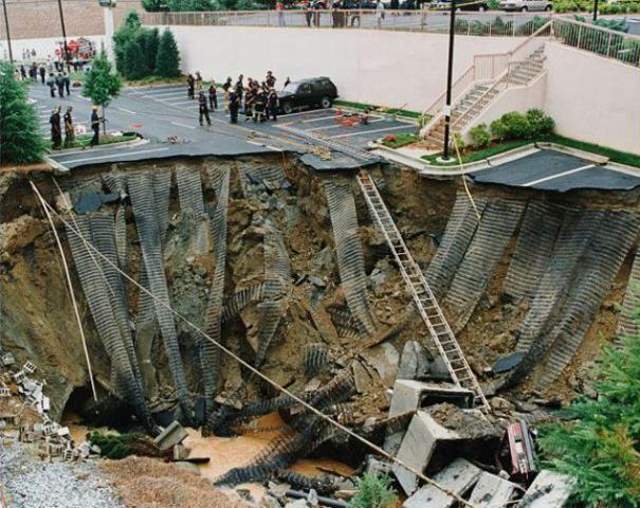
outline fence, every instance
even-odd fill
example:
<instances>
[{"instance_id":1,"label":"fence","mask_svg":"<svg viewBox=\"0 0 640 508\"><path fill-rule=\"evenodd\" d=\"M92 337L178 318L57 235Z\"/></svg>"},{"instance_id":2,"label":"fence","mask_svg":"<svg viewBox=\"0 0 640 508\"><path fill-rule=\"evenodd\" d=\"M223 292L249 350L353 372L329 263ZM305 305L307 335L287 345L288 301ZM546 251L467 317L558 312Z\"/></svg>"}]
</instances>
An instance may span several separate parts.
<instances>
[{"instance_id":1,"label":"fence","mask_svg":"<svg viewBox=\"0 0 640 508\"><path fill-rule=\"evenodd\" d=\"M568 19L553 18L552 23L552 31L554 38L567 45L598 54L602 56L615 59L640 68L640 37Z\"/></svg>"},{"instance_id":2,"label":"fence","mask_svg":"<svg viewBox=\"0 0 640 508\"><path fill-rule=\"evenodd\" d=\"M332 28L343 29L375 29L443 33L449 33L449 11L409 10L384 10L384 18L379 18L376 10L346 10L332 9L330 10L286 10L185 12L166 12L144 13L143 20L146 25L231 26ZM542 14L518 13L461 12L456 14L455 30L458 35L492 36L529 36L550 19L551 15L547 13Z\"/></svg>"}]
</instances>

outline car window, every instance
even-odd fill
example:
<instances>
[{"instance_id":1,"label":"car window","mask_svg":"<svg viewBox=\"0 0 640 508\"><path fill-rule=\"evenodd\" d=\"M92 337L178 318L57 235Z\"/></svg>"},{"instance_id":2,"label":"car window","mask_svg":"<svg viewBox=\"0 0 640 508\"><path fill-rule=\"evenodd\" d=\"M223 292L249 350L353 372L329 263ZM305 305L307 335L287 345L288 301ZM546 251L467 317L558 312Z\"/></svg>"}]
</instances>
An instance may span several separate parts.
<instances>
[{"instance_id":1,"label":"car window","mask_svg":"<svg viewBox=\"0 0 640 508\"><path fill-rule=\"evenodd\" d=\"M310 94L312 90L311 84L307 83L304 83L300 85L298 89L298 93L303 94Z\"/></svg>"}]
</instances>

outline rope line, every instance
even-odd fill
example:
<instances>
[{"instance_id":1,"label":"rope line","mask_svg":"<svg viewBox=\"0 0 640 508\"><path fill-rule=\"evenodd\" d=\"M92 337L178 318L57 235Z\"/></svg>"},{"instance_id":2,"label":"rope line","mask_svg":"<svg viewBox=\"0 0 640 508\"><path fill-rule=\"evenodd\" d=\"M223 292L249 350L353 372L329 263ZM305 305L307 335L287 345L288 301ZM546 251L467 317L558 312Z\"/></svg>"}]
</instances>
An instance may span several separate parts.
<instances>
[{"instance_id":1,"label":"rope line","mask_svg":"<svg viewBox=\"0 0 640 508\"><path fill-rule=\"evenodd\" d=\"M436 488L465 506L473 508L477 507L424 474L390 454L374 443L361 436L311 405L264 374L220 343L211 338L208 334L177 311L169 304L158 298L150 291L145 288L125 272L113 263L84 238L82 234L44 200L39 190L33 181L29 180L32 190L41 203L45 207L53 214L74 234L84 243L86 248L92 250L105 262L111 266L130 282L144 292L158 303L163 306L197 333L212 343L228 356L272 386L292 399L322 419L384 457L417 476L426 483Z\"/></svg>"}]
</instances>

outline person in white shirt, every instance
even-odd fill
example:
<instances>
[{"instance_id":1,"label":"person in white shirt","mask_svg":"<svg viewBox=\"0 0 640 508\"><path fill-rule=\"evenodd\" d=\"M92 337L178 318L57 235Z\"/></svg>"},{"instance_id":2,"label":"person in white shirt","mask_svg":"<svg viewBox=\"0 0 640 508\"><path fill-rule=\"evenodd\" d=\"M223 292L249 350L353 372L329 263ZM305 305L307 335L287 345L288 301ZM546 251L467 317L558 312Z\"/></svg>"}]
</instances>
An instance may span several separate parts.
<instances>
[{"instance_id":1,"label":"person in white shirt","mask_svg":"<svg viewBox=\"0 0 640 508\"><path fill-rule=\"evenodd\" d=\"M385 15L384 10L385 9L384 5L381 0L377 0L376 7L376 12L377 24L378 28L381 28Z\"/></svg>"}]
</instances>

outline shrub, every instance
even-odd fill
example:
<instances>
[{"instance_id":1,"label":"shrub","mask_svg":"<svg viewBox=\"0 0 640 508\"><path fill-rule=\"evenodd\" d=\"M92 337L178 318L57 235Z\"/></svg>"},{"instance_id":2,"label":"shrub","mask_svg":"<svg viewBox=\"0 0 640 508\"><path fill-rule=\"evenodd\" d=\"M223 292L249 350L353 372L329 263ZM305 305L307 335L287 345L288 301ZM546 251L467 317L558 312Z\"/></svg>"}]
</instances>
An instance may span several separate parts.
<instances>
[{"instance_id":1,"label":"shrub","mask_svg":"<svg viewBox=\"0 0 640 508\"><path fill-rule=\"evenodd\" d=\"M502 119L497 119L490 123L490 131L493 138L499 141L502 141L506 139L506 127L502 121Z\"/></svg>"},{"instance_id":2,"label":"shrub","mask_svg":"<svg viewBox=\"0 0 640 508\"><path fill-rule=\"evenodd\" d=\"M177 44L171 31L167 29L165 30L160 39L158 49L155 69L157 74L164 77L176 77L180 76L180 58Z\"/></svg>"},{"instance_id":3,"label":"shrub","mask_svg":"<svg viewBox=\"0 0 640 508\"><path fill-rule=\"evenodd\" d=\"M147 67L148 65L142 48L136 39L128 42L125 47L124 54L123 73L126 78L134 80L144 77L148 72Z\"/></svg>"},{"instance_id":4,"label":"shrub","mask_svg":"<svg viewBox=\"0 0 640 508\"><path fill-rule=\"evenodd\" d=\"M389 508L396 502L397 497L391 486L391 479L387 476L376 476L375 474L367 473L360 479L358 479L357 484L358 493L354 496L348 504L348 508Z\"/></svg>"},{"instance_id":5,"label":"shrub","mask_svg":"<svg viewBox=\"0 0 640 508\"><path fill-rule=\"evenodd\" d=\"M539 109L529 109L526 114L526 119L529 123L530 137L535 139L551 133L555 126L554 120Z\"/></svg>"},{"instance_id":6,"label":"shrub","mask_svg":"<svg viewBox=\"0 0 640 508\"><path fill-rule=\"evenodd\" d=\"M486 124L482 123L470 129L469 134L471 138L474 148L484 148L488 146L491 140L491 136L487 128Z\"/></svg>"},{"instance_id":7,"label":"shrub","mask_svg":"<svg viewBox=\"0 0 640 508\"><path fill-rule=\"evenodd\" d=\"M504 114L501 119L505 127L505 132L506 136L505 139L529 139L531 136L531 130L526 116L521 113L515 111Z\"/></svg>"},{"instance_id":8,"label":"shrub","mask_svg":"<svg viewBox=\"0 0 640 508\"><path fill-rule=\"evenodd\" d=\"M463 153L466 147L466 145L463 139L461 134L459 132L455 132L454 134L453 132L452 144L454 152L455 154L455 147L457 146L459 153Z\"/></svg>"}]
</instances>

